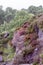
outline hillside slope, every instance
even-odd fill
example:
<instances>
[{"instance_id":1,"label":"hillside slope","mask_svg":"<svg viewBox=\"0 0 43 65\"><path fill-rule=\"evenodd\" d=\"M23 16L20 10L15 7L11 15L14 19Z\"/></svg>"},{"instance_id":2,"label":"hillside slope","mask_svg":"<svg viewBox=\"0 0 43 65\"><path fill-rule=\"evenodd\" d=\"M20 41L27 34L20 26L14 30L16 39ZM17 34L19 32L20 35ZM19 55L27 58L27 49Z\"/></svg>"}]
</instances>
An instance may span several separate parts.
<instances>
[{"instance_id":1,"label":"hillside slope","mask_svg":"<svg viewBox=\"0 0 43 65\"><path fill-rule=\"evenodd\" d=\"M25 64L28 63L28 64L31 64L32 63L33 65L37 65L38 64L38 65L43 65L43 31L42 31L43 30L43 14L40 14L40 15L34 16L33 18L32 17L30 21L26 21L24 24L21 25L21 27L18 28L15 30L15 32L13 31L14 32L14 36L12 32L10 34L9 32L6 32L6 33L0 34L0 59L2 59L2 60L0 60L1 65L5 61L5 64L9 64L11 60L12 61L12 65L18 65L18 64L25 63ZM36 23L36 21L39 29L39 31L37 35L37 31L35 31L34 26ZM41 31L40 29L42 29ZM4 57L2 58L2 56ZM40 37L42 37L40 38ZM7 63L6 62L7 61ZM41 35L42 35L42 36ZM10 37L11 36L11 37ZM9 61L9 62L8 62ZM11 64L10 64L11 65Z\"/></svg>"}]
</instances>

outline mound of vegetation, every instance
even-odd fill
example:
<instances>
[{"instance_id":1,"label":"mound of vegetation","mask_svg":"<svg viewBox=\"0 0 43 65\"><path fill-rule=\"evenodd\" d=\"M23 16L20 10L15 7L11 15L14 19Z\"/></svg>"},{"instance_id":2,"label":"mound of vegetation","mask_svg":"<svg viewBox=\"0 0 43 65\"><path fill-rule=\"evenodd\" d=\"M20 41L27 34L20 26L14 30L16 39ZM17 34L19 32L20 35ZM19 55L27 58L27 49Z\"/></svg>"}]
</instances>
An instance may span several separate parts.
<instances>
[{"instance_id":1,"label":"mound of vegetation","mask_svg":"<svg viewBox=\"0 0 43 65\"><path fill-rule=\"evenodd\" d=\"M39 27L39 29L43 30L43 13L42 15L43 11L43 7L41 6L38 7L33 6L29 7L26 11L26 9L23 9L20 11L10 9L12 8L7 8L6 11L6 13L4 12L3 17L6 17L2 19L4 22L4 24L1 23L0 28L0 62L1 64L0 65L3 64L4 61L6 65L8 63L11 61L13 62L10 62L15 64L16 62L17 65L23 63L27 64L26 63L32 64L31 63L34 65L38 65L36 64L41 65L43 64L43 45L42 47L43 44L42 43L43 41L39 42L41 41L37 41L37 39L39 39L38 35L35 30L34 27L35 24L37 23ZM42 13L39 15L37 14ZM2 11L3 13L3 10L1 10ZM1 13L0 16L2 15ZM20 55L19 53L20 50ZM9 65L11 65L10 63Z\"/></svg>"}]
</instances>

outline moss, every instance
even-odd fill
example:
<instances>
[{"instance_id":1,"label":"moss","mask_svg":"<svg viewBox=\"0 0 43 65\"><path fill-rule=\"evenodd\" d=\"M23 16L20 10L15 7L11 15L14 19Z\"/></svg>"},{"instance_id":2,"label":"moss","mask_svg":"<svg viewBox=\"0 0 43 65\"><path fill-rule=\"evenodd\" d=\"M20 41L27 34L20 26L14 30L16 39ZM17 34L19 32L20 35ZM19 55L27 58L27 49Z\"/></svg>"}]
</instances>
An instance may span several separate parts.
<instances>
[{"instance_id":1,"label":"moss","mask_svg":"<svg viewBox=\"0 0 43 65\"><path fill-rule=\"evenodd\" d=\"M3 55L4 61L8 61L12 59L14 57L14 53L13 49L9 44L7 48L4 48L3 52L5 53Z\"/></svg>"},{"instance_id":2,"label":"moss","mask_svg":"<svg viewBox=\"0 0 43 65\"><path fill-rule=\"evenodd\" d=\"M26 46L29 44L30 40L26 40L24 43L25 47Z\"/></svg>"},{"instance_id":3,"label":"moss","mask_svg":"<svg viewBox=\"0 0 43 65\"><path fill-rule=\"evenodd\" d=\"M25 55L28 54L32 53L34 49L34 46L33 48L31 45L27 46L25 50L24 49Z\"/></svg>"},{"instance_id":4,"label":"moss","mask_svg":"<svg viewBox=\"0 0 43 65\"><path fill-rule=\"evenodd\" d=\"M43 54L40 54L40 56L43 60Z\"/></svg>"},{"instance_id":5,"label":"moss","mask_svg":"<svg viewBox=\"0 0 43 65\"><path fill-rule=\"evenodd\" d=\"M38 62L34 62L33 65L39 65Z\"/></svg>"}]
</instances>

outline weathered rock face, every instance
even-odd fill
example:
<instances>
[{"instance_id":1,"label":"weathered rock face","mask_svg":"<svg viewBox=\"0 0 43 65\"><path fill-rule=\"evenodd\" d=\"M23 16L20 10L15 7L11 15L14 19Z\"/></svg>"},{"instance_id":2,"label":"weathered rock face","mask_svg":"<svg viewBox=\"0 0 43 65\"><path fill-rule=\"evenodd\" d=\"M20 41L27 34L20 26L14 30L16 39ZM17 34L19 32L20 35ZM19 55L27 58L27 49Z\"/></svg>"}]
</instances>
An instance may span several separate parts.
<instances>
[{"instance_id":1,"label":"weathered rock face","mask_svg":"<svg viewBox=\"0 0 43 65\"><path fill-rule=\"evenodd\" d=\"M20 63L30 63L30 64L34 62L39 62L40 61L39 58L39 52L38 54L39 50L39 42L37 40L38 36L37 33L34 32L34 31L30 33L27 31L29 31L28 27L29 29L29 25L27 24L25 24L24 27L22 27L14 33L14 38L13 36L12 42L13 48L15 45L16 49L16 52L15 50L16 55L14 57L14 64L18 64L17 65ZM25 27L25 25L26 25L26 26Z\"/></svg>"}]
</instances>

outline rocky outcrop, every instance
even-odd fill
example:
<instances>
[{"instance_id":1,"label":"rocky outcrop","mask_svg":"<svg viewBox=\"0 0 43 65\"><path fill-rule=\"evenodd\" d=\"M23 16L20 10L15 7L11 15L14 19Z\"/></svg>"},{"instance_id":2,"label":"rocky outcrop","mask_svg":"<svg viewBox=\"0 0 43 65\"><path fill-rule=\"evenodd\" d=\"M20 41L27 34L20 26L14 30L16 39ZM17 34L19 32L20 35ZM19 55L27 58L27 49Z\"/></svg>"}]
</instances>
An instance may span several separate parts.
<instances>
[{"instance_id":1,"label":"rocky outcrop","mask_svg":"<svg viewBox=\"0 0 43 65\"><path fill-rule=\"evenodd\" d=\"M12 64L17 65L23 63L29 63L30 64L35 62L38 63L40 62L39 53L39 46L40 48L39 43L37 40L38 37L37 32L36 34L33 30L30 34L28 31L29 31L28 27L29 29L29 25L26 25L26 27L22 27L14 33L14 35L12 41L12 46L16 48L15 52L14 61L13 59L14 63Z\"/></svg>"},{"instance_id":2,"label":"rocky outcrop","mask_svg":"<svg viewBox=\"0 0 43 65\"><path fill-rule=\"evenodd\" d=\"M43 65L43 34L42 30L39 29L38 33L36 33L38 29L36 31L35 28L36 28L38 27L33 28L35 27L33 25L35 24L31 25L30 23L26 22L19 28L17 29L16 30L14 33L12 41L11 39L9 40L8 36L9 38L9 33L5 33L5 34L0 36L0 43L1 41L0 48L2 46L6 47L8 45L6 43L10 44L13 48L15 50L14 53L15 51L14 58L12 58L12 61L9 61L7 62L8 61L2 62L3 61L2 54L4 53L0 52L2 53L0 57L0 65L16 65L23 64L27 64L31 65L31 64L35 65L39 64L37 65ZM35 20L36 22L39 21L38 24L40 24L41 23L42 25L43 21L43 14L41 17L41 15L37 17L36 17L34 21L33 19L33 24ZM41 22L42 20L42 23ZM42 26L43 28L43 25Z\"/></svg>"}]
</instances>

